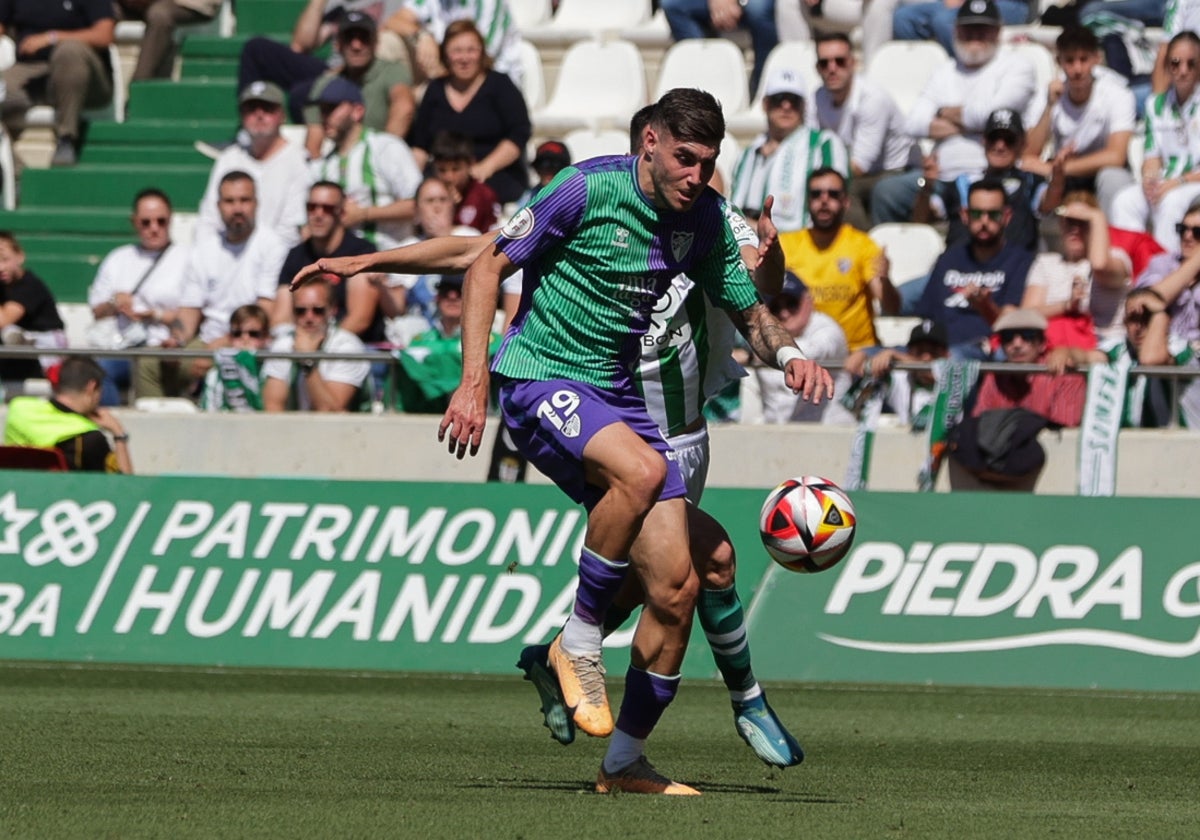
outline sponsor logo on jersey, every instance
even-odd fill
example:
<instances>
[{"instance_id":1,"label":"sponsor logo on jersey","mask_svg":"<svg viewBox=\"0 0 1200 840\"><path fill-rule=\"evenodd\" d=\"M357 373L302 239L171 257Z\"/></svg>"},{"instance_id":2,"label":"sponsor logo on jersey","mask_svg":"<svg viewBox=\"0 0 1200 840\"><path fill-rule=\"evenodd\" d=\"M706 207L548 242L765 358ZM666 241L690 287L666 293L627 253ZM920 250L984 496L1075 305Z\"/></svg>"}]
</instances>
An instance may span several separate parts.
<instances>
[{"instance_id":1,"label":"sponsor logo on jersey","mask_svg":"<svg viewBox=\"0 0 1200 840\"><path fill-rule=\"evenodd\" d=\"M673 256L676 262L681 262L691 249L695 235L692 232L674 231L671 236L671 247Z\"/></svg>"},{"instance_id":2,"label":"sponsor logo on jersey","mask_svg":"<svg viewBox=\"0 0 1200 840\"><path fill-rule=\"evenodd\" d=\"M524 207L504 224L500 231L501 235L512 240L519 240L529 235L533 230L535 222L534 214L531 208Z\"/></svg>"}]
</instances>

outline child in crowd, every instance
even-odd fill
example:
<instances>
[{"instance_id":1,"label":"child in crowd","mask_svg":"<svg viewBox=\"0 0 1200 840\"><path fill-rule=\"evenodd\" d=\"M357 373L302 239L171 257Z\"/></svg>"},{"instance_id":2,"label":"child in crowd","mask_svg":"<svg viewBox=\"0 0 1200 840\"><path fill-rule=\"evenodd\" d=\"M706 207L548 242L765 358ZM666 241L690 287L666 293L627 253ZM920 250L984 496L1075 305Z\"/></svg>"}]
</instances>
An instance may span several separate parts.
<instances>
[{"instance_id":1,"label":"child in crowd","mask_svg":"<svg viewBox=\"0 0 1200 840\"><path fill-rule=\"evenodd\" d=\"M496 227L501 210L496 193L486 184L475 179L471 174L471 167L476 163L471 140L463 135L450 132L441 132L434 139L430 151L435 175L450 189L455 206L454 224L468 226L483 234Z\"/></svg>"}]
</instances>

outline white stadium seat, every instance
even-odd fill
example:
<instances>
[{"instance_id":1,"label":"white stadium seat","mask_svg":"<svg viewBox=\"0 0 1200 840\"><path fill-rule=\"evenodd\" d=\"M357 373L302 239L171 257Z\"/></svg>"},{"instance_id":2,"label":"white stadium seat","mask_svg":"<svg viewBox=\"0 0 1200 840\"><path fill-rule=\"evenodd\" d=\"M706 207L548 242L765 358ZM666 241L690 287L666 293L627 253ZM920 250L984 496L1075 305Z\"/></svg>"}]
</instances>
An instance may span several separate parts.
<instances>
[{"instance_id":1,"label":"white stadium seat","mask_svg":"<svg viewBox=\"0 0 1200 840\"><path fill-rule=\"evenodd\" d=\"M516 27L522 33L531 28L547 24L551 20L553 10L551 0L509 0L508 4Z\"/></svg>"},{"instance_id":2,"label":"white stadium seat","mask_svg":"<svg viewBox=\"0 0 1200 840\"><path fill-rule=\"evenodd\" d=\"M526 103L527 109L531 113L545 105L545 80L542 59L538 48L530 41L522 39L518 43L518 52L520 61L522 77L520 86Z\"/></svg>"},{"instance_id":3,"label":"white stadium seat","mask_svg":"<svg viewBox=\"0 0 1200 840\"><path fill-rule=\"evenodd\" d=\"M625 128L631 116L646 103L646 89L644 68L640 52L636 46L626 40L607 41L582 41L571 46L564 55L552 96L545 107L531 115L535 133L540 136L555 136L579 128Z\"/></svg>"},{"instance_id":4,"label":"white stadium seat","mask_svg":"<svg viewBox=\"0 0 1200 840\"><path fill-rule=\"evenodd\" d=\"M902 114L908 114L933 72L948 61L949 57L941 45L934 41L890 41L880 46L867 61L866 75L890 94Z\"/></svg>"},{"instance_id":5,"label":"white stadium seat","mask_svg":"<svg viewBox=\"0 0 1200 840\"><path fill-rule=\"evenodd\" d=\"M708 39L689 39L677 42L669 48L663 59L653 97L656 102L667 90L679 87L694 87L707 91L716 97L727 114L737 113L747 108L748 77L745 58L740 48L728 40L721 38Z\"/></svg>"},{"instance_id":6,"label":"white stadium seat","mask_svg":"<svg viewBox=\"0 0 1200 840\"><path fill-rule=\"evenodd\" d=\"M629 150L629 136L627 131L612 128L603 130L581 129L569 132L562 141L570 152L572 163L595 157L627 154Z\"/></svg>"},{"instance_id":7,"label":"white stadium seat","mask_svg":"<svg viewBox=\"0 0 1200 840\"><path fill-rule=\"evenodd\" d=\"M932 226L918 223L887 223L874 226L868 233L874 242L884 248L891 264L890 276L896 286L928 274L937 258L945 248L945 243L941 236Z\"/></svg>"},{"instance_id":8,"label":"white stadium seat","mask_svg":"<svg viewBox=\"0 0 1200 840\"><path fill-rule=\"evenodd\" d=\"M652 15L651 0L561 0L555 13L547 23L521 31L522 36L539 44L569 44L586 39L605 39L618 37L622 31L639 27L650 22Z\"/></svg>"}]
</instances>

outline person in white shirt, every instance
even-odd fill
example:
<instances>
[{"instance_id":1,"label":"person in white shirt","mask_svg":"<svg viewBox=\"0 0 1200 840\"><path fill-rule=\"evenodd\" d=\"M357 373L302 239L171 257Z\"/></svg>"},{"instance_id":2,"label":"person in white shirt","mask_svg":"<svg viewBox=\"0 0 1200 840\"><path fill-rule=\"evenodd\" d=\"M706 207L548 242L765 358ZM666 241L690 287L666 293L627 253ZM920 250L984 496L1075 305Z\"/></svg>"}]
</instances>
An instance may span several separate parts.
<instances>
[{"instance_id":1,"label":"person in white shirt","mask_svg":"<svg viewBox=\"0 0 1200 840\"><path fill-rule=\"evenodd\" d=\"M816 36L817 70L823 83L813 96L815 107L808 112L809 125L834 132L844 143L849 153L851 194L853 201L847 213L847 222L864 231L869 227L870 197L874 185L884 176L899 173L912 163L913 141L904 131L904 117L892 98L882 87L856 72L857 66L850 38L841 32Z\"/></svg>"},{"instance_id":2,"label":"person in white shirt","mask_svg":"<svg viewBox=\"0 0 1200 840\"><path fill-rule=\"evenodd\" d=\"M138 346L160 347L170 339L170 325L177 319L188 248L171 242L170 231L172 209L169 197L159 189L147 188L135 195L131 220L139 242L118 247L105 256L88 291L88 303L97 322L112 326L111 331L98 331L89 335L90 343L106 348ZM107 374L102 390L102 405L119 405L118 385L133 386L132 365L127 359L107 358L97 361ZM147 360L138 366L138 378L134 391L137 396L177 395L179 383L163 382L164 367Z\"/></svg>"},{"instance_id":3,"label":"person in white shirt","mask_svg":"<svg viewBox=\"0 0 1200 840\"><path fill-rule=\"evenodd\" d=\"M332 359L292 361L284 359L271 359L263 364L263 409L269 412L292 410L327 412L342 412L353 409L370 372L370 362ZM276 338L270 349L275 352L320 353L363 353L365 348L357 336L338 327L334 324L337 313L330 284L323 277L293 292L295 331Z\"/></svg>"},{"instance_id":4,"label":"person in white shirt","mask_svg":"<svg viewBox=\"0 0 1200 840\"><path fill-rule=\"evenodd\" d=\"M1101 208L1107 213L1117 192L1134 182L1127 165L1128 147L1136 121L1135 97L1122 76L1100 65L1102 57L1100 41L1088 28L1067 26L1056 40L1057 62L1063 73L1049 84L1046 107L1041 120L1027 132L1027 152L1022 163L1023 168L1050 179L1053 164L1050 159L1062 152L1066 190L1086 190L1096 194ZM1049 140L1051 147L1049 155L1043 153Z\"/></svg>"},{"instance_id":5,"label":"person in white shirt","mask_svg":"<svg viewBox=\"0 0 1200 840\"><path fill-rule=\"evenodd\" d=\"M422 180L421 172L407 144L394 136L367 128L363 124L364 106L360 88L346 79L333 78L317 95L314 101L320 108L326 137L333 141L334 147L325 157L312 162L313 180L327 180L341 185L346 197L342 220L344 225L354 233L371 242L379 250L391 249L412 235L416 192Z\"/></svg>"},{"instance_id":6,"label":"person in white shirt","mask_svg":"<svg viewBox=\"0 0 1200 840\"><path fill-rule=\"evenodd\" d=\"M991 113L1005 107L1022 115L1024 125L1034 124L1040 117L1044 99L1035 96L1036 76L1034 64L1022 55L999 51L1002 20L993 0L968 0L959 9L955 31L955 58L935 70L907 117L906 132L914 138L929 138L935 142L934 150L940 179L951 181L965 173L977 177L987 166L983 140L983 130ZM872 193L872 224L908 221L923 178L918 170L880 180Z\"/></svg>"},{"instance_id":7,"label":"person in white shirt","mask_svg":"<svg viewBox=\"0 0 1200 840\"><path fill-rule=\"evenodd\" d=\"M178 322L172 335L179 345L188 345L196 340L208 347L219 346L228 334L231 313L242 305L256 303L269 311L276 293L279 274L288 250L287 245L271 229L258 227L255 222L257 204L253 177L242 171L234 171L224 175L218 187L218 208L224 227L219 235L203 234L194 241L184 280ZM201 374L208 368L194 363L192 374Z\"/></svg>"},{"instance_id":8,"label":"person in white shirt","mask_svg":"<svg viewBox=\"0 0 1200 840\"><path fill-rule=\"evenodd\" d=\"M290 247L300 241L300 229L305 223L305 199L312 180L304 150L282 137L279 130L284 118L284 92L272 82L255 81L246 86L239 95L239 111L242 129L241 136L248 145L234 144L224 149L215 160L199 210L197 233L218 233L223 225L216 208L218 185L225 174L234 171L245 171L254 178L258 197L257 226L271 229Z\"/></svg>"}]
</instances>

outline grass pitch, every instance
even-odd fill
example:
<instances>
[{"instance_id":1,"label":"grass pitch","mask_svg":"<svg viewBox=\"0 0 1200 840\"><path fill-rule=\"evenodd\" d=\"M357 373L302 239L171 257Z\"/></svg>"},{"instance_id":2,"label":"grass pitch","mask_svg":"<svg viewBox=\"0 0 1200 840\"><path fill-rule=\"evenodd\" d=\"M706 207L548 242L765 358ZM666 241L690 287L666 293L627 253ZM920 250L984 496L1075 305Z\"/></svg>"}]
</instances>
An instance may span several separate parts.
<instances>
[{"instance_id":1,"label":"grass pitch","mask_svg":"<svg viewBox=\"0 0 1200 840\"><path fill-rule=\"evenodd\" d=\"M809 752L804 765L783 772L764 767L735 735L724 688L687 681L651 742L650 757L663 771L704 791L701 798L602 796L590 792L605 744L585 738L564 749L542 729L534 689L516 678L138 669L0 665L0 838L549 838L570 840L905 837L1195 837L1200 828L1200 700L1197 696L862 686L769 686L769 699Z\"/></svg>"}]
</instances>

